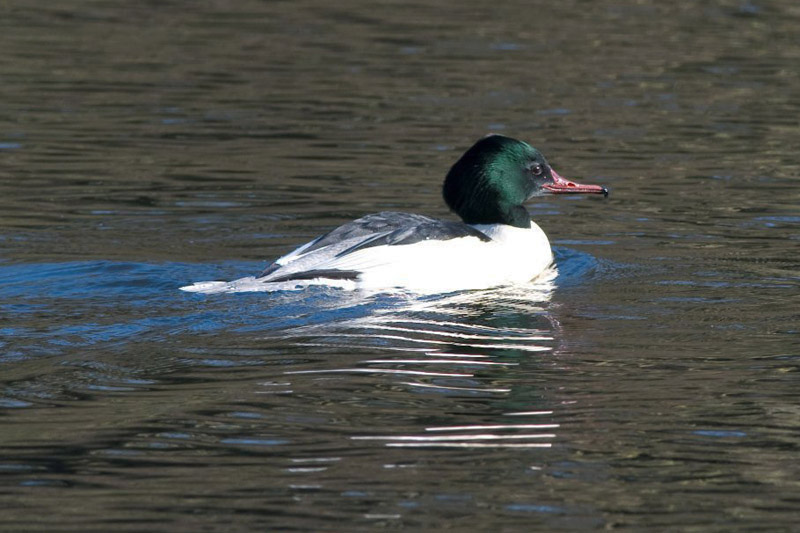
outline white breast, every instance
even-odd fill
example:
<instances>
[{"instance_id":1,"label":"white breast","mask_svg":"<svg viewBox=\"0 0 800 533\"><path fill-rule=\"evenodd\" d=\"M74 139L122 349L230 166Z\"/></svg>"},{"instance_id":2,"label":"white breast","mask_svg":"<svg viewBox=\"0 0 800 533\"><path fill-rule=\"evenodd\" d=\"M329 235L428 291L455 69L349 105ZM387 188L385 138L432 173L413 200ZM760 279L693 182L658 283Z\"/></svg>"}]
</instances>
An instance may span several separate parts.
<instances>
[{"instance_id":1,"label":"white breast","mask_svg":"<svg viewBox=\"0 0 800 533\"><path fill-rule=\"evenodd\" d=\"M504 267L499 269L510 283L525 283L535 278L547 269L553 262L552 250L547 236L540 227L531 221L531 228L519 228L507 225L498 224L488 225L472 225L477 229L491 238L492 244L496 245L496 260L492 260L496 266L498 261L504 262Z\"/></svg>"}]
</instances>

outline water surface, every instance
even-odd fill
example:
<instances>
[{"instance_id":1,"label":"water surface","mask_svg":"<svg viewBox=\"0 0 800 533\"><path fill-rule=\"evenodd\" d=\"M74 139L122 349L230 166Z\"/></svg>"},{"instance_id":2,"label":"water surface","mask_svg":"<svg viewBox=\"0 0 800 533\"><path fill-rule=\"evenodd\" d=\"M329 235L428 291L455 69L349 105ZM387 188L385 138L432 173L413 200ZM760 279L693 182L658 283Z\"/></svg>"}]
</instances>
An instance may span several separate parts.
<instances>
[{"instance_id":1,"label":"water surface","mask_svg":"<svg viewBox=\"0 0 800 533\"><path fill-rule=\"evenodd\" d=\"M11 531L371 531L375 530L566 531L619 528L692 531L790 530L800 507L799 469L800 137L799 8L792 2L719 1L675 6L660 2L462 3L351 3L341 6L311 0L300 2L183 3L11 2L0 7L0 342L0 529ZM562 175L611 187L610 198L541 198L528 207L554 244L560 275L552 284L421 297L405 294L367 295L334 290L202 296L176 290L192 281L252 276L274 258L347 220L378 210L402 210L450 218L439 194L442 177L465 148L490 131L519 137L540 148Z\"/></svg>"}]
</instances>

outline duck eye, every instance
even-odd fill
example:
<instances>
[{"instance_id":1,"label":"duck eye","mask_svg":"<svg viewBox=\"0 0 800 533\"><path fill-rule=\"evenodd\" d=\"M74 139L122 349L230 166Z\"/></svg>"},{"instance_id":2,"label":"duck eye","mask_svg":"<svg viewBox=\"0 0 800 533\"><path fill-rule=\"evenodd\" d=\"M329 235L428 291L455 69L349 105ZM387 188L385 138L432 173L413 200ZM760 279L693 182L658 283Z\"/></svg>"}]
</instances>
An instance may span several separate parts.
<instances>
[{"instance_id":1,"label":"duck eye","mask_svg":"<svg viewBox=\"0 0 800 533\"><path fill-rule=\"evenodd\" d=\"M533 175L538 176L539 176L543 173L543 169L542 165L538 164L536 164L531 167L531 171Z\"/></svg>"}]
</instances>

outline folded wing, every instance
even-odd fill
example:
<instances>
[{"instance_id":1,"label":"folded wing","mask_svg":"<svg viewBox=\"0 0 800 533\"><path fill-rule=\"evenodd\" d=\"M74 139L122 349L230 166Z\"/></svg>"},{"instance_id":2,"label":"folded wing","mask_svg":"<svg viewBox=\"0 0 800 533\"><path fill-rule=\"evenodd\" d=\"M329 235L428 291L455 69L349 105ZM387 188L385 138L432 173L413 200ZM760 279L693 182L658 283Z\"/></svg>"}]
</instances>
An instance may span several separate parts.
<instances>
[{"instance_id":1,"label":"folded wing","mask_svg":"<svg viewBox=\"0 0 800 533\"><path fill-rule=\"evenodd\" d=\"M259 275L259 281L273 282L321 278L355 280L364 270L382 266L393 254L363 253L367 250L381 246L394 247L432 240L443 241L465 237L474 237L483 241L491 240L485 234L463 223L443 221L420 215L394 212L383 212L363 217L341 226L281 257Z\"/></svg>"}]
</instances>

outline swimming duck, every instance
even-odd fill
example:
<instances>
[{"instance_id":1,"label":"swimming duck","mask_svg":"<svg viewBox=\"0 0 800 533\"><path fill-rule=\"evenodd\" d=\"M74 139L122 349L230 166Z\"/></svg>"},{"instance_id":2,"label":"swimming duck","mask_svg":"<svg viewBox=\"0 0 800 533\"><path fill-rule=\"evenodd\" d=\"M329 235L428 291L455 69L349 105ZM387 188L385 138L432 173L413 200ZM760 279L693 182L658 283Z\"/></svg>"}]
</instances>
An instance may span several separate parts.
<instances>
[{"instance_id":1,"label":"swimming duck","mask_svg":"<svg viewBox=\"0 0 800 533\"><path fill-rule=\"evenodd\" d=\"M390 212L371 214L345 224L279 258L257 276L231 282L199 282L181 289L193 292L221 292L299 288L309 285L328 285L349 288L374 289L403 289L424 293L487 288L505 285L526 283L552 271L553 256L547 236L531 219L524 205L528 199L544 194L608 194L606 187L580 184L566 179L557 174L538 150L524 142L501 135L490 135L477 141L450 169L443 183L443 197L449 208L461 218L461 222L440 220L417 214Z\"/></svg>"}]
</instances>

